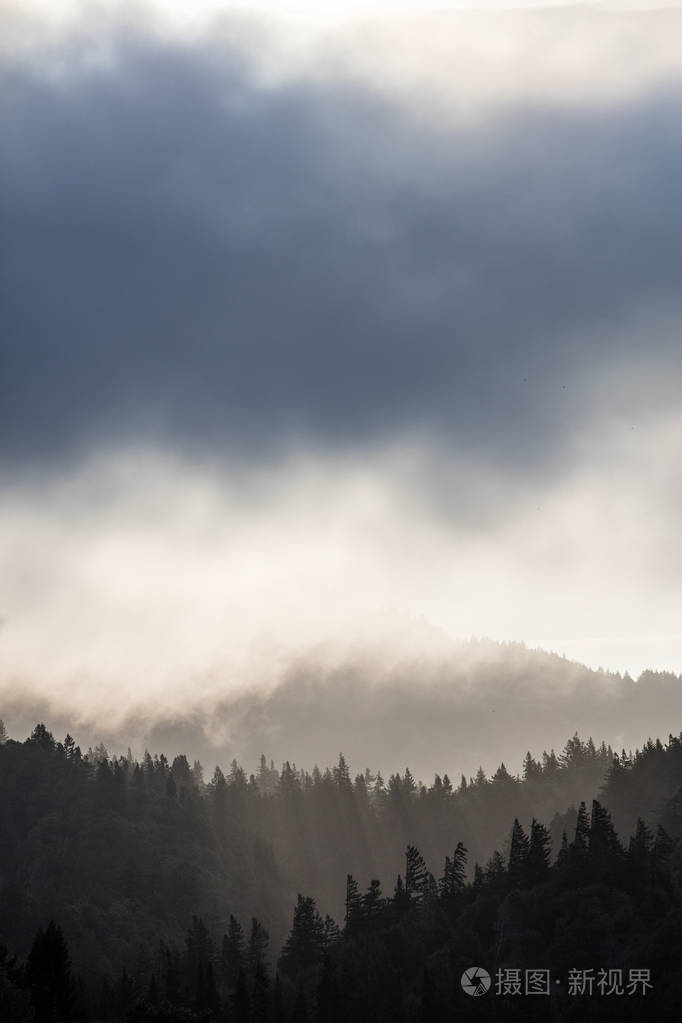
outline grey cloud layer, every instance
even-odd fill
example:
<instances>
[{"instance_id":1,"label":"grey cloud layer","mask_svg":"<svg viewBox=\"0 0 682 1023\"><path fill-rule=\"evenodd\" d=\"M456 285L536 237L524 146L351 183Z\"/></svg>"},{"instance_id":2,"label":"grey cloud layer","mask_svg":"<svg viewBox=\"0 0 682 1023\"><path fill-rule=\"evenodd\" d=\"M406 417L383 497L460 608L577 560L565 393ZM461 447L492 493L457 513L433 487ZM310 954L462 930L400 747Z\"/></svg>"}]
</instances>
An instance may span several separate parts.
<instances>
[{"instance_id":1,"label":"grey cloud layer","mask_svg":"<svg viewBox=\"0 0 682 1023\"><path fill-rule=\"evenodd\" d=\"M263 453L290 438L319 446L352 444L419 431L490 463L544 466L594 411L593 380L632 362L678 384L677 330L647 331L646 312L679 323L682 146L680 85L610 108L515 108L466 126L420 120L350 81L313 79L258 89L243 54L228 45L185 47L122 35L111 39L113 59L107 68L89 66L73 43L58 81L40 76L35 65L8 62L4 70L0 175L5 236L0 448L5 463L19 456L51 460L93 444L160 434L177 445ZM639 401L661 400L649 391Z\"/></svg>"}]
</instances>

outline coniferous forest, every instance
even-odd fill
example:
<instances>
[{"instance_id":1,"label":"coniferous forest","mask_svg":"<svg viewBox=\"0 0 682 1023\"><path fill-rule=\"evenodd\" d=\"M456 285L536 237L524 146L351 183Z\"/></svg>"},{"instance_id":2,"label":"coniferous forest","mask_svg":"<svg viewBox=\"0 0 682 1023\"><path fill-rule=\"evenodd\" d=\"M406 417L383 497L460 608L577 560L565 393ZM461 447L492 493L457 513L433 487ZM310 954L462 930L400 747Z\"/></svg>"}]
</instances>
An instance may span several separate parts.
<instances>
[{"instance_id":1,"label":"coniferous forest","mask_svg":"<svg viewBox=\"0 0 682 1023\"><path fill-rule=\"evenodd\" d=\"M103 745L83 753L69 734L60 742L40 723L23 743L4 736L0 749L0 1019L20 1023L64 1021L223 1023L354 1023L358 1021L445 1021L459 1019L677 1019L682 991L682 736L652 741L630 754L572 736L560 753L525 754L518 775L506 767L455 783L444 774L427 786L406 772L385 778L368 770L354 776L342 754L334 767L306 772L287 762L278 769L263 756L253 775L236 763L206 779L201 764L179 756L110 756Z\"/></svg>"}]
</instances>

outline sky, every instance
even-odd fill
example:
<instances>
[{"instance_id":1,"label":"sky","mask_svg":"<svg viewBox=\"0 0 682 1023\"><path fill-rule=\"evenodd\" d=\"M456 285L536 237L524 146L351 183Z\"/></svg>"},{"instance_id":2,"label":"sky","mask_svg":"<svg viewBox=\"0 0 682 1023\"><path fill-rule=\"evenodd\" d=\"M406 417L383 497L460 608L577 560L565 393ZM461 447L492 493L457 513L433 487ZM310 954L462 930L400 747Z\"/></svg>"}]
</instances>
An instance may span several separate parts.
<instances>
[{"instance_id":1,"label":"sky","mask_svg":"<svg viewBox=\"0 0 682 1023\"><path fill-rule=\"evenodd\" d=\"M0 393L0 706L18 698L103 722L276 683L297 656L314 647L338 663L358 644L394 659L414 655L412 623L424 620L444 637L516 640L634 676L647 667L682 672L681 446L682 16L678 6L656 11L573 8L465 11L443 2L432 13L410 4L278 5L194 4L43 4L1 4L0 202L2 223Z\"/></svg>"}]
</instances>

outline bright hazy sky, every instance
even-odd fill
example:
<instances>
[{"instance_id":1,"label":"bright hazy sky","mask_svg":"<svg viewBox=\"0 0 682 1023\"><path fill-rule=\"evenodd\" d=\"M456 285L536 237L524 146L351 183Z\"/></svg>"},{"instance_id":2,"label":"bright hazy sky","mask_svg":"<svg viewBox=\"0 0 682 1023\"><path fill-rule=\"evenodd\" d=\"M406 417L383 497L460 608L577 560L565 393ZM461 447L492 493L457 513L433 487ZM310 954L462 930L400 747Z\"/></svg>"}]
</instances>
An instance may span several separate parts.
<instances>
[{"instance_id":1,"label":"bright hazy sky","mask_svg":"<svg viewBox=\"0 0 682 1023\"><path fill-rule=\"evenodd\" d=\"M293 653L323 640L342 651L369 636L396 653L404 616L424 617L451 635L523 640L589 663L636 674L647 666L681 671L682 358L681 351L682 16L679 9L644 13L582 9L462 13L440 2L437 15L395 13L410 4L328 5L344 19L319 26L319 4L299 4L295 22L273 15L289 5L165 4L166 13L203 8L206 20L189 34L131 4L42 4L3 5L0 201L5 234L0 399L0 692L51 698L93 711L177 698L199 679L217 691L276 676ZM356 13L371 6L391 13L369 24Z\"/></svg>"}]
</instances>

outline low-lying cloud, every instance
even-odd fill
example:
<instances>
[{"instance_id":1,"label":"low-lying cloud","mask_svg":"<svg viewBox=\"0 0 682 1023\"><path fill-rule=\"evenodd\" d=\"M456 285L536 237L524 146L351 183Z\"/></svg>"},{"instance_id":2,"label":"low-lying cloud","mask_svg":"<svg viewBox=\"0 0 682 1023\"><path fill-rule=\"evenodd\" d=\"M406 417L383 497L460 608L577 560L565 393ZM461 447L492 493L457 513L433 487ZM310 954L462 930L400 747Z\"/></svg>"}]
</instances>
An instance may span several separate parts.
<instances>
[{"instance_id":1,"label":"low-lying cloud","mask_svg":"<svg viewBox=\"0 0 682 1023\"><path fill-rule=\"evenodd\" d=\"M4 694L17 687L105 721L162 706L169 713L252 686L273 686L297 656L326 644L325 662L340 662L361 645L382 652L388 664L412 654L401 640L401 617L424 617L457 638L486 632L501 639L523 638L620 671L673 665L680 575L675 553L682 489L670 472L682 425L678 419L632 430L627 422L613 424L601 442L591 439L591 461L552 487L500 486L500 479L453 460L443 466L438 489L432 483L439 469L405 444L361 458L297 455L268 467L212 462L193 464L148 450L104 455L61 480L25 479L4 493L0 534L0 572L4 621L0 647ZM483 511L478 522L466 508L472 502Z\"/></svg>"},{"instance_id":2,"label":"low-lying cloud","mask_svg":"<svg viewBox=\"0 0 682 1023\"><path fill-rule=\"evenodd\" d=\"M299 31L261 18L230 16L184 36L125 8L45 36L16 16L2 46L0 201L6 236L0 390L0 697L109 727L208 712L251 688L272 693L303 656L330 673L359 657L375 679L415 657L449 657L451 638L485 634L545 647L620 671L682 666L674 609L681 604L677 531L682 501L679 337L682 137L678 12L618 16L580 12L432 16L401 21ZM422 616L444 634L405 627Z\"/></svg>"}]
</instances>

